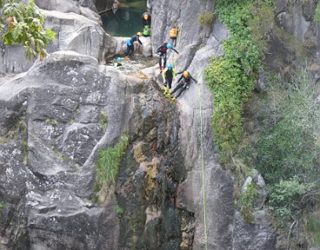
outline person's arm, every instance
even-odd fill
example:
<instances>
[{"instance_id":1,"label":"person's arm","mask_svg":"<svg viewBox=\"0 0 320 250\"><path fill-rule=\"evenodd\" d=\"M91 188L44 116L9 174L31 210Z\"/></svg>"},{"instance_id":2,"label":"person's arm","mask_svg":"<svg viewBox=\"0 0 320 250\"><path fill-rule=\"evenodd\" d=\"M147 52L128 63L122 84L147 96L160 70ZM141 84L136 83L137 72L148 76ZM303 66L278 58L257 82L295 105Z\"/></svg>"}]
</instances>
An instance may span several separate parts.
<instances>
[{"instance_id":1,"label":"person's arm","mask_svg":"<svg viewBox=\"0 0 320 250\"><path fill-rule=\"evenodd\" d=\"M180 53L175 49L173 47L172 50L176 52L178 54Z\"/></svg>"},{"instance_id":2,"label":"person's arm","mask_svg":"<svg viewBox=\"0 0 320 250\"><path fill-rule=\"evenodd\" d=\"M137 41L141 44L139 45L143 45L139 38L137 38Z\"/></svg>"},{"instance_id":3,"label":"person's arm","mask_svg":"<svg viewBox=\"0 0 320 250\"><path fill-rule=\"evenodd\" d=\"M180 76L180 77L177 82L178 83L182 80L183 76Z\"/></svg>"},{"instance_id":4,"label":"person's arm","mask_svg":"<svg viewBox=\"0 0 320 250\"><path fill-rule=\"evenodd\" d=\"M190 75L190 78L196 83L197 83L199 82Z\"/></svg>"},{"instance_id":5,"label":"person's arm","mask_svg":"<svg viewBox=\"0 0 320 250\"><path fill-rule=\"evenodd\" d=\"M156 53L160 53L160 49L162 46L161 44L161 46L157 48Z\"/></svg>"},{"instance_id":6,"label":"person's arm","mask_svg":"<svg viewBox=\"0 0 320 250\"><path fill-rule=\"evenodd\" d=\"M182 74L184 72L182 71L178 72L177 71L176 75Z\"/></svg>"}]
</instances>

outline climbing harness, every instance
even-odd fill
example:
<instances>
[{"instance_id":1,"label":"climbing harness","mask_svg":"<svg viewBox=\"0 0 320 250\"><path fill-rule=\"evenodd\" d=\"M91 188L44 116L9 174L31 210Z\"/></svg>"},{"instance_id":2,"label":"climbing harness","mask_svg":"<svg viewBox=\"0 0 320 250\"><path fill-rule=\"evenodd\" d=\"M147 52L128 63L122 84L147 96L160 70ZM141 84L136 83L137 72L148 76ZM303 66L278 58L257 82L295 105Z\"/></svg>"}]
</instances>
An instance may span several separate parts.
<instances>
[{"instance_id":1,"label":"climbing harness","mask_svg":"<svg viewBox=\"0 0 320 250\"><path fill-rule=\"evenodd\" d=\"M205 181L205 170L204 165L203 140L203 125L202 106L202 100L201 91L201 87L199 84L199 100L200 128L200 143L201 153L200 157L201 163L201 170L202 188L202 192L203 212L203 216L204 232L205 250L208 250L208 244L207 225L207 208L206 193L205 186L206 188Z\"/></svg>"}]
</instances>

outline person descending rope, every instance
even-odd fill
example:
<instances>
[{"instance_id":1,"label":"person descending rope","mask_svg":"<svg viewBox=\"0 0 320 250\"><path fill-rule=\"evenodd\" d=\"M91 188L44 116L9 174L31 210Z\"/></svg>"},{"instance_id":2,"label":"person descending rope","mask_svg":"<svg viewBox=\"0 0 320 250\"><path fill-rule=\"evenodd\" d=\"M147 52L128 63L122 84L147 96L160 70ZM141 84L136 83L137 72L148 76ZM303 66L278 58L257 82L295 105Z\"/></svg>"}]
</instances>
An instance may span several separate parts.
<instances>
[{"instance_id":1,"label":"person descending rope","mask_svg":"<svg viewBox=\"0 0 320 250\"><path fill-rule=\"evenodd\" d=\"M175 75L175 71L172 64L168 64L166 68L163 72L162 75L164 82L165 87L164 90L164 95L169 98L170 96L170 91L172 84L173 79Z\"/></svg>"},{"instance_id":2,"label":"person descending rope","mask_svg":"<svg viewBox=\"0 0 320 250\"><path fill-rule=\"evenodd\" d=\"M169 36L171 40L171 42L175 47L176 45L177 36L178 32L178 28L177 25L173 25L169 32Z\"/></svg>"},{"instance_id":3,"label":"person descending rope","mask_svg":"<svg viewBox=\"0 0 320 250\"><path fill-rule=\"evenodd\" d=\"M171 95L172 95L179 90L180 90L178 94L174 97L177 98L189 87L192 79L196 84L197 82L198 81L194 79L188 71L184 71L182 72L178 72L177 75L182 73L181 77L178 79L177 84L177 85L171 93Z\"/></svg>"},{"instance_id":4,"label":"person descending rope","mask_svg":"<svg viewBox=\"0 0 320 250\"><path fill-rule=\"evenodd\" d=\"M174 49L172 44L170 43L164 43L157 49L156 53L160 55L159 62L160 72L162 72L162 69L166 67L167 55L167 50L170 49L174 51L178 54L180 53L175 49ZM163 59L163 63L162 65L162 61Z\"/></svg>"},{"instance_id":5,"label":"person descending rope","mask_svg":"<svg viewBox=\"0 0 320 250\"><path fill-rule=\"evenodd\" d=\"M145 12L142 17L143 31L142 30L143 36L148 37L150 36L151 30L151 15L147 12Z\"/></svg>"},{"instance_id":6,"label":"person descending rope","mask_svg":"<svg viewBox=\"0 0 320 250\"><path fill-rule=\"evenodd\" d=\"M140 43L141 46L142 44L142 43L139 39L140 36L142 35L141 32L138 32L137 34L131 37L132 38L128 40L126 44L127 45L127 49L125 53L125 56L131 56L129 55L133 54L134 50L134 42L136 42L136 41Z\"/></svg>"}]
</instances>

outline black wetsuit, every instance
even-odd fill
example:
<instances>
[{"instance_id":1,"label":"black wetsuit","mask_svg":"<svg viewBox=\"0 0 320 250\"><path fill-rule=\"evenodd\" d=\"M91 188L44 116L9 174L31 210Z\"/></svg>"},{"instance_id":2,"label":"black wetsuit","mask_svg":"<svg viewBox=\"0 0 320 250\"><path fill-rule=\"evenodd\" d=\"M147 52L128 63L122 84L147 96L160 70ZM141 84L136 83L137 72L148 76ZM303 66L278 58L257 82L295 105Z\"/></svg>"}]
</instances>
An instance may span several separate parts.
<instances>
[{"instance_id":1,"label":"black wetsuit","mask_svg":"<svg viewBox=\"0 0 320 250\"><path fill-rule=\"evenodd\" d=\"M171 89L173 78L173 69L167 69L164 74L165 78L165 86L169 88L170 89Z\"/></svg>"},{"instance_id":2,"label":"black wetsuit","mask_svg":"<svg viewBox=\"0 0 320 250\"><path fill-rule=\"evenodd\" d=\"M142 43L139 39L139 36L137 35L133 35L135 36L132 36L130 40L127 41L127 50L125 54L125 56L131 55L134 51L134 42L137 41L142 45Z\"/></svg>"},{"instance_id":3,"label":"black wetsuit","mask_svg":"<svg viewBox=\"0 0 320 250\"><path fill-rule=\"evenodd\" d=\"M147 26L151 27L151 17L148 13L144 13L142 17L142 21L143 27L147 25ZM147 20L145 20L144 16L147 15L148 16Z\"/></svg>"},{"instance_id":4,"label":"black wetsuit","mask_svg":"<svg viewBox=\"0 0 320 250\"><path fill-rule=\"evenodd\" d=\"M189 73L189 76L187 77L185 77L182 75L177 82L177 85L171 93L172 94L173 94L177 91L180 90L178 94L176 96L177 99L183 92L183 91L187 89L191 82L191 80L195 81L197 84L197 82ZM182 74L180 73L182 72L178 73L176 74Z\"/></svg>"},{"instance_id":5,"label":"black wetsuit","mask_svg":"<svg viewBox=\"0 0 320 250\"><path fill-rule=\"evenodd\" d=\"M165 43L162 45L157 49L157 53L158 53L160 57L159 60L159 66L161 71L162 69L162 57L164 61L163 64L163 68L167 67L166 66L167 56L167 49L168 51L167 44L169 43ZM177 50L173 48L171 49L174 51L178 54L179 54Z\"/></svg>"}]
</instances>

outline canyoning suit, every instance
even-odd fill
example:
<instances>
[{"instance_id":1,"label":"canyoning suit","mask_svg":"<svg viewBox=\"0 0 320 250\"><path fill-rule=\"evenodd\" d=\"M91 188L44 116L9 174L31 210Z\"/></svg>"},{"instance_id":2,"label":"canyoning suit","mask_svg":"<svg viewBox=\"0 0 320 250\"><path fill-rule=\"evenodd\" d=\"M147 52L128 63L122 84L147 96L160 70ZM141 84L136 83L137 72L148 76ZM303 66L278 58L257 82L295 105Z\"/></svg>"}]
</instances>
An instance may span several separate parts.
<instances>
[{"instance_id":1,"label":"canyoning suit","mask_svg":"<svg viewBox=\"0 0 320 250\"><path fill-rule=\"evenodd\" d=\"M174 97L177 98L183 93L184 89L185 91L188 87L189 88L191 81L192 80L197 83L197 82L189 73L189 76L187 77L185 77L182 75L177 82L177 85L171 93L172 94L173 94L179 90L178 94ZM180 74L183 72L180 72L176 74Z\"/></svg>"},{"instance_id":2,"label":"canyoning suit","mask_svg":"<svg viewBox=\"0 0 320 250\"><path fill-rule=\"evenodd\" d=\"M178 33L178 28L174 26L174 27L171 28L169 32L169 36L171 40L171 43L174 45L172 46L176 46L177 35Z\"/></svg>"},{"instance_id":3,"label":"canyoning suit","mask_svg":"<svg viewBox=\"0 0 320 250\"><path fill-rule=\"evenodd\" d=\"M157 52L157 55L158 53L160 57L159 59L159 63L160 71L162 71L162 69L166 67L167 57L167 52L168 48L167 47L168 43L165 43L159 47L156 52ZM177 49L172 48L170 48L174 51L178 54L180 53L176 50ZM163 63L162 65L162 61L163 59Z\"/></svg>"},{"instance_id":4,"label":"canyoning suit","mask_svg":"<svg viewBox=\"0 0 320 250\"><path fill-rule=\"evenodd\" d=\"M127 43L127 50L125 54L125 56L129 56L129 55L133 54L134 50L134 42L137 41L142 45L142 43L139 39L139 36L137 35L135 35L131 37L132 38L128 40Z\"/></svg>"},{"instance_id":5,"label":"canyoning suit","mask_svg":"<svg viewBox=\"0 0 320 250\"><path fill-rule=\"evenodd\" d=\"M173 79L175 75L175 71L172 67L171 69L166 68L163 72L162 74L164 81L165 87L169 87L167 88L171 89Z\"/></svg>"},{"instance_id":6,"label":"canyoning suit","mask_svg":"<svg viewBox=\"0 0 320 250\"><path fill-rule=\"evenodd\" d=\"M150 36L151 32L151 15L147 12L145 12L142 16L143 31L142 32L143 36L148 37Z\"/></svg>"},{"instance_id":7,"label":"canyoning suit","mask_svg":"<svg viewBox=\"0 0 320 250\"><path fill-rule=\"evenodd\" d=\"M147 12L145 12L142 17L142 22L143 26L149 25L147 26L151 27L151 15ZM147 18L144 17L147 16Z\"/></svg>"}]
</instances>

